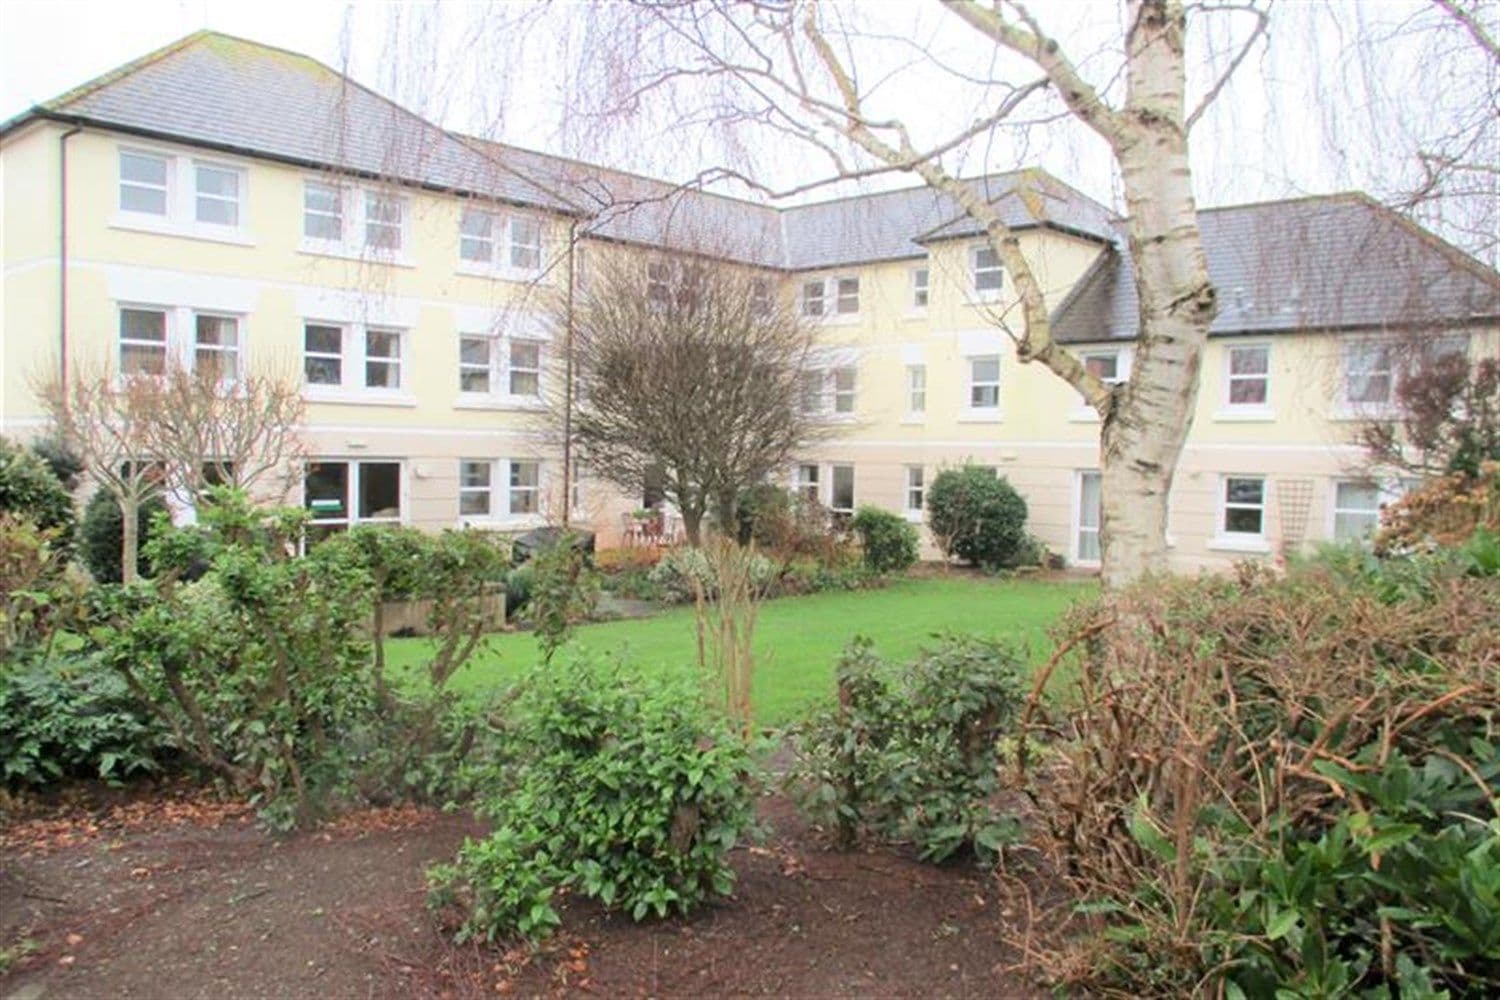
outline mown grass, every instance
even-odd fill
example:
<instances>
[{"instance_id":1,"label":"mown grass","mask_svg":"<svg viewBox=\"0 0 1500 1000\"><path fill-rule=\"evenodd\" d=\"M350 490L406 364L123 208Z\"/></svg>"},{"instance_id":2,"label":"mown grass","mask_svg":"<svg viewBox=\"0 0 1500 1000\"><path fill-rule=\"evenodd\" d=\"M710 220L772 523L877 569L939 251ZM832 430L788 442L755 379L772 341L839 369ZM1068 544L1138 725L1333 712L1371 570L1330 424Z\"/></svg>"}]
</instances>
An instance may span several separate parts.
<instances>
[{"instance_id":1,"label":"mown grass","mask_svg":"<svg viewBox=\"0 0 1500 1000\"><path fill-rule=\"evenodd\" d=\"M1051 651L1045 630L1075 601L1094 595L1096 587L1089 581L980 578L956 575L902 580L879 590L828 593L769 601L762 606L756 633L757 662L753 700L757 718L769 727L792 722L833 697L833 667L842 648L857 634L870 637L883 657L908 659L938 631L955 630L1003 639L1027 646L1031 663L1040 665ZM558 656L617 655L665 670L695 670L696 634L693 609L681 606L651 618L583 625ZM451 682L456 691L480 694L505 687L536 665L540 658L534 636L520 631L491 637L485 648ZM425 659L430 641L423 639L390 639L387 652L392 667L413 669Z\"/></svg>"}]
</instances>

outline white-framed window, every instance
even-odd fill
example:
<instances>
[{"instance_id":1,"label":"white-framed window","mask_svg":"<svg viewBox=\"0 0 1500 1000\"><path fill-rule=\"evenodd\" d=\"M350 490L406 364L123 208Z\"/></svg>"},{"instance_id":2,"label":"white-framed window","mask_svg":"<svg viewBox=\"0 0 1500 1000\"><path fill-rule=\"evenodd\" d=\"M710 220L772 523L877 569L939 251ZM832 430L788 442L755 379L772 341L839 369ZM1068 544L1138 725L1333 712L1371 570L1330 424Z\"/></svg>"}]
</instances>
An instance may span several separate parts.
<instances>
[{"instance_id":1,"label":"white-framed window","mask_svg":"<svg viewBox=\"0 0 1500 1000\"><path fill-rule=\"evenodd\" d=\"M488 395L492 390L495 359L493 353L498 339L488 335L462 335L460 339L459 364L459 385L461 393Z\"/></svg>"},{"instance_id":2,"label":"white-framed window","mask_svg":"<svg viewBox=\"0 0 1500 1000\"><path fill-rule=\"evenodd\" d=\"M771 314L773 306L772 291L769 279L763 278L757 278L752 280L750 287L750 307L751 315L758 318L764 318Z\"/></svg>"},{"instance_id":3,"label":"white-framed window","mask_svg":"<svg viewBox=\"0 0 1500 1000\"><path fill-rule=\"evenodd\" d=\"M195 219L200 223L225 227L238 227L240 219L241 170L210 163L194 162L195 188Z\"/></svg>"},{"instance_id":4,"label":"white-framed window","mask_svg":"<svg viewBox=\"0 0 1500 1000\"><path fill-rule=\"evenodd\" d=\"M373 389L398 390L402 387L402 354L403 336L401 331L392 329L366 328L364 336L364 387Z\"/></svg>"},{"instance_id":5,"label":"white-framed window","mask_svg":"<svg viewBox=\"0 0 1500 1000\"><path fill-rule=\"evenodd\" d=\"M533 459L508 459L464 458L458 462L459 486L458 490L459 516L461 520L485 521L536 515L540 509L540 462Z\"/></svg>"},{"instance_id":6,"label":"white-framed window","mask_svg":"<svg viewBox=\"0 0 1500 1000\"><path fill-rule=\"evenodd\" d=\"M1101 561L1100 528L1102 521L1102 475L1096 470L1082 470L1077 475L1077 517L1075 539L1075 561L1084 564L1097 564Z\"/></svg>"},{"instance_id":7,"label":"white-framed window","mask_svg":"<svg viewBox=\"0 0 1500 1000\"><path fill-rule=\"evenodd\" d=\"M309 385L339 386L344 382L344 330L342 326L319 323L305 323L304 328L303 357L304 382Z\"/></svg>"},{"instance_id":8,"label":"white-framed window","mask_svg":"<svg viewBox=\"0 0 1500 1000\"><path fill-rule=\"evenodd\" d=\"M906 409L908 414L913 415L924 414L926 410L927 394L927 370L925 364L906 365Z\"/></svg>"},{"instance_id":9,"label":"white-framed window","mask_svg":"<svg viewBox=\"0 0 1500 1000\"><path fill-rule=\"evenodd\" d=\"M118 215L113 224L173 235L242 242L248 174L245 168L228 162L200 159L184 153L165 149L123 148L118 149Z\"/></svg>"},{"instance_id":10,"label":"white-framed window","mask_svg":"<svg viewBox=\"0 0 1500 1000\"><path fill-rule=\"evenodd\" d=\"M911 268L909 272L910 288L910 308L915 311L921 311L926 310L929 304L930 292L929 288L930 272L928 266L925 265Z\"/></svg>"},{"instance_id":11,"label":"white-framed window","mask_svg":"<svg viewBox=\"0 0 1500 1000\"><path fill-rule=\"evenodd\" d=\"M998 296L1003 288L1004 278L1004 269L997 253L987 244L980 244L970 247L970 262L972 286L975 294L983 300Z\"/></svg>"},{"instance_id":12,"label":"white-framed window","mask_svg":"<svg viewBox=\"0 0 1500 1000\"><path fill-rule=\"evenodd\" d=\"M493 509L493 482L494 464L489 460L476 460L466 459L459 462L459 517L487 518L491 516Z\"/></svg>"},{"instance_id":13,"label":"white-framed window","mask_svg":"<svg viewBox=\"0 0 1500 1000\"><path fill-rule=\"evenodd\" d=\"M968 389L968 408L972 410L997 410L999 406L1000 382L1000 355L975 355L967 359L969 372Z\"/></svg>"},{"instance_id":14,"label":"white-framed window","mask_svg":"<svg viewBox=\"0 0 1500 1000\"><path fill-rule=\"evenodd\" d=\"M338 244L344 240L344 192L336 185L305 180L303 194L303 237L311 241Z\"/></svg>"},{"instance_id":15,"label":"white-framed window","mask_svg":"<svg viewBox=\"0 0 1500 1000\"><path fill-rule=\"evenodd\" d=\"M529 272L539 270L542 263L542 229L540 221L535 218L527 216L511 216L508 221L509 247L509 266L515 269Z\"/></svg>"},{"instance_id":16,"label":"white-framed window","mask_svg":"<svg viewBox=\"0 0 1500 1000\"><path fill-rule=\"evenodd\" d=\"M856 276L837 278L835 284L836 295L835 304L835 312L840 315L854 315L860 313L860 279Z\"/></svg>"},{"instance_id":17,"label":"white-framed window","mask_svg":"<svg viewBox=\"0 0 1500 1000\"><path fill-rule=\"evenodd\" d=\"M497 219L494 213L471 208L464 208L461 213L459 250L461 259L478 263L489 264L495 260L495 232Z\"/></svg>"},{"instance_id":18,"label":"white-framed window","mask_svg":"<svg viewBox=\"0 0 1500 1000\"><path fill-rule=\"evenodd\" d=\"M542 346L538 341L516 339L510 341L508 390L511 396L540 397Z\"/></svg>"},{"instance_id":19,"label":"white-framed window","mask_svg":"<svg viewBox=\"0 0 1500 1000\"><path fill-rule=\"evenodd\" d=\"M121 375L159 375L165 372L168 353L168 315L165 309L125 307L119 311L119 371Z\"/></svg>"},{"instance_id":20,"label":"white-framed window","mask_svg":"<svg viewBox=\"0 0 1500 1000\"><path fill-rule=\"evenodd\" d=\"M815 463L800 463L796 468L794 488L799 495L808 500L816 502L821 502L820 466Z\"/></svg>"},{"instance_id":21,"label":"white-framed window","mask_svg":"<svg viewBox=\"0 0 1500 1000\"><path fill-rule=\"evenodd\" d=\"M1228 407L1258 408L1263 409L1269 405L1270 358L1270 344L1232 345L1228 347L1226 368L1225 401Z\"/></svg>"},{"instance_id":22,"label":"white-framed window","mask_svg":"<svg viewBox=\"0 0 1500 1000\"><path fill-rule=\"evenodd\" d=\"M925 504L925 468L920 465L910 465L905 467L905 495L904 500L906 514L910 517L920 518Z\"/></svg>"},{"instance_id":23,"label":"white-framed window","mask_svg":"<svg viewBox=\"0 0 1500 1000\"><path fill-rule=\"evenodd\" d=\"M540 463L533 460L517 460L509 460L508 487L509 514L514 515L536 514L539 510L540 488Z\"/></svg>"},{"instance_id":24,"label":"white-framed window","mask_svg":"<svg viewBox=\"0 0 1500 1000\"><path fill-rule=\"evenodd\" d=\"M403 519L401 462L388 460L359 460L329 459L309 461L305 467L304 486L304 504L311 514L307 538L311 542L359 523L400 523Z\"/></svg>"},{"instance_id":25,"label":"white-framed window","mask_svg":"<svg viewBox=\"0 0 1500 1000\"><path fill-rule=\"evenodd\" d=\"M303 362L304 384L312 388L326 390L370 391L389 394L399 391L404 387L405 331L395 328L366 326L361 324L306 320L303 325Z\"/></svg>"},{"instance_id":26,"label":"white-framed window","mask_svg":"<svg viewBox=\"0 0 1500 1000\"><path fill-rule=\"evenodd\" d=\"M119 308L118 367L121 376L164 374L171 358L188 371L210 374L222 381L234 381L239 377L242 367L243 345L241 317L232 314L201 311L180 307L126 305Z\"/></svg>"},{"instance_id":27,"label":"white-framed window","mask_svg":"<svg viewBox=\"0 0 1500 1000\"><path fill-rule=\"evenodd\" d=\"M829 509L836 514L852 514L855 507L855 468L851 465L833 465L830 469L830 482Z\"/></svg>"},{"instance_id":28,"label":"white-framed window","mask_svg":"<svg viewBox=\"0 0 1500 1000\"><path fill-rule=\"evenodd\" d=\"M1128 376L1128 364L1122 348L1087 350L1080 355L1085 369L1106 385L1115 385L1124 381Z\"/></svg>"},{"instance_id":29,"label":"white-framed window","mask_svg":"<svg viewBox=\"0 0 1500 1000\"><path fill-rule=\"evenodd\" d=\"M852 415L856 408L857 370L855 366L846 365L832 368L809 369L802 373L800 407L804 413Z\"/></svg>"},{"instance_id":30,"label":"white-framed window","mask_svg":"<svg viewBox=\"0 0 1500 1000\"><path fill-rule=\"evenodd\" d=\"M404 202L399 196L384 193L366 192L364 200L364 211L365 227L364 244L366 248L388 253L400 252L403 244Z\"/></svg>"},{"instance_id":31,"label":"white-framed window","mask_svg":"<svg viewBox=\"0 0 1500 1000\"><path fill-rule=\"evenodd\" d=\"M1395 345L1387 342L1371 341L1359 341L1346 344L1343 351L1344 373L1343 401L1358 406L1368 405L1382 406L1394 403L1395 373Z\"/></svg>"},{"instance_id":32,"label":"white-framed window","mask_svg":"<svg viewBox=\"0 0 1500 1000\"><path fill-rule=\"evenodd\" d=\"M240 320L234 316L203 313L196 313L194 319L194 371L212 375L220 381L234 381L239 377L240 369Z\"/></svg>"},{"instance_id":33,"label":"white-framed window","mask_svg":"<svg viewBox=\"0 0 1500 1000\"><path fill-rule=\"evenodd\" d=\"M672 266L668 261L652 260L646 264L646 291L648 304L659 309L666 309L671 303Z\"/></svg>"},{"instance_id":34,"label":"white-framed window","mask_svg":"<svg viewBox=\"0 0 1500 1000\"><path fill-rule=\"evenodd\" d=\"M1362 540L1368 538L1378 525L1380 512L1385 496L1379 483L1363 480L1335 480L1334 485L1333 508L1333 538L1338 541Z\"/></svg>"},{"instance_id":35,"label":"white-framed window","mask_svg":"<svg viewBox=\"0 0 1500 1000\"><path fill-rule=\"evenodd\" d=\"M165 156L130 150L119 150L119 209L124 212L166 217L170 202L169 191L170 159Z\"/></svg>"},{"instance_id":36,"label":"white-framed window","mask_svg":"<svg viewBox=\"0 0 1500 1000\"><path fill-rule=\"evenodd\" d=\"M1224 539L1264 541L1266 525L1266 480L1263 476L1224 476L1221 481L1219 521L1219 535Z\"/></svg>"},{"instance_id":37,"label":"white-framed window","mask_svg":"<svg viewBox=\"0 0 1500 1000\"><path fill-rule=\"evenodd\" d=\"M821 279L803 282L800 295L801 311L804 316L813 317L821 317L825 315L825 285Z\"/></svg>"},{"instance_id":38,"label":"white-framed window","mask_svg":"<svg viewBox=\"0 0 1500 1000\"><path fill-rule=\"evenodd\" d=\"M586 498L584 482L586 475L586 464L581 460L575 458L572 463L572 468L569 480L569 496L570 510L576 512L583 511Z\"/></svg>"}]
</instances>

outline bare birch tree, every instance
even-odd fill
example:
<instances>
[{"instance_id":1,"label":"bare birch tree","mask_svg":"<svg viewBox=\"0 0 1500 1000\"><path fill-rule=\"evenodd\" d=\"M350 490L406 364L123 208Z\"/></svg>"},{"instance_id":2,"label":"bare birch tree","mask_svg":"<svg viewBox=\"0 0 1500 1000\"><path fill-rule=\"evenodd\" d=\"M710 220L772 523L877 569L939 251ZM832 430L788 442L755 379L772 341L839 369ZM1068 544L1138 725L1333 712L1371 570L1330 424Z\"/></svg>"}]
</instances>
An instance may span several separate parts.
<instances>
[{"instance_id":1,"label":"bare birch tree","mask_svg":"<svg viewBox=\"0 0 1500 1000\"><path fill-rule=\"evenodd\" d=\"M151 450L150 424L156 419L155 390L145 378L122 378L109 366L92 367L74 364L65 383L58 377L38 387L37 393L48 412L58 438L83 461L88 476L114 499L122 514L121 578L128 584L138 578L139 528L140 509L146 501L164 492L164 469Z\"/></svg>"},{"instance_id":2,"label":"bare birch tree","mask_svg":"<svg viewBox=\"0 0 1500 1000\"><path fill-rule=\"evenodd\" d=\"M1194 412L1202 351L1217 308L1197 224L1188 154L1188 133L1262 32L1266 13L1253 2L1195 7L1193 17L1246 15L1242 44L1191 110L1186 97L1189 6L1177 0L1125 0L1119 65L1098 68L1100 52L1090 51L1091 71L1046 29L1033 6L1013 0L940 0L939 7L967 31L969 44L991 54L992 73L971 79L980 112L971 124L936 138L880 107L893 71L864 72L859 58L869 47L892 39L859 28L859 8L819 0L753 4L714 0L693 4L639 0L633 4L591 8L595 35L612 39L594 77L576 72L575 87L597 120L630 120L654 100L692 124L765 129L812 152L831 167L814 181L778 190L729 165L700 173L702 181L733 177L772 196L787 196L827 184L898 172L914 174L977 224L1015 282L1017 318L997 317L1023 363L1039 363L1076 390L1101 416L1102 524L1100 533L1105 581L1113 586L1166 567L1166 500ZM954 152L990 140L1013 120L1038 121L1035 101L1047 97L1104 142L1118 169L1140 309L1140 335L1130 380L1112 388L1087 371L1078 356L1053 339L1045 290L1013 229L984 189L948 166ZM943 68L912 41L910 62Z\"/></svg>"},{"instance_id":3,"label":"bare birch tree","mask_svg":"<svg viewBox=\"0 0 1500 1000\"><path fill-rule=\"evenodd\" d=\"M633 255L614 255L595 269L573 308L570 357L573 380L570 429L575 448L594 474L629 492L639 492L648 476L659 473L664 493L678 507L689 542L699 545L704 517L712 513L721 525L735 525L740 493L783 468L799 450L824 436L829 427L803 406L804 373L813 345L813 330L791 307L773 296L770 280L740 267L704 259L646 259ZM563 429L570 399L553 400L554 424ZM556 323L567 324L566 305L560 304Z\"/></svg>"}]
</instances>

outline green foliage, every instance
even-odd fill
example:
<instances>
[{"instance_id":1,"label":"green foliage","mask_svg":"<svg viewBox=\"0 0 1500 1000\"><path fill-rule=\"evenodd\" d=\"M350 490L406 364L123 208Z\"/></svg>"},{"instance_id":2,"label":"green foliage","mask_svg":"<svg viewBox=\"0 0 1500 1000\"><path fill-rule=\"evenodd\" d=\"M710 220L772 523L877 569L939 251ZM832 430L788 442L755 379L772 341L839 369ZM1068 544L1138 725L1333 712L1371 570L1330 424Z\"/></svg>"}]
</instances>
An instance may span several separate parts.
<instances>
[{"instance_id":1,"label":"green foliage","mask_svg":"<svg viewBox=\"0 0 1500 1000\"><path fill-rule=\"evenodd\" d=\"M949 557L956 556L970 564L990 568L1012 565L1026 541L1027 505L1007 480L988 470L974 465L940 471L927 491L928 523L938 544Z\"/></svg>"},{"instance_id":2,"label":"green foliage","mask_svg":"<svg viewBox=\"0 0 1500 1000\"><path fill-rule=\"evenodd\" d=\"M1067 735L1049 746L1031 787L1046 840L1080 893L1086 929L1056 965L1088 989L1142 995L1451 997L1491 995L1500 987L1500 689L1493 651L1500 648L1500 582L1484 570L1491 540L1480 536L1472 548L1382 560L1366 549L1340 546L1292 564L1281 576L1245 564L1236 577L1151 581L1076 611L1062 634L1081 657L1076 701L1065 718L1046 720L1047 730Z\"/></svg>"},{"instance_id":3,"label":"green foliage","mask_svg":"<svg viewBox=\"0 0 1500 1000\"><path fill-rule=\"evenodd\" d=\"M0 437L0 512L9 512L26 518L44 530L58 530L60 539L70 540L76 517L72 498L63 484L44 460L32 452L18 446L6 438Z\"/></svg>"},{"instance_id":4,"label":"green foliage","mask_svg":"<svg viewBox=\"0 0 1500 1000\"><path fill-rule=\"evenodd\" d=\"M4 787L41 786L66 778L121 778L158 770L159 761L170 754L170 745L161 727L133 697L121 677L84 657L66 657L51 661L37 659L0 664L0 775Z\"/></svg>"},{"instance_id":5,"label":"green foliage","mask_svg":"<svg viewBox=\"0 0 1500 1000\"><path fill-rule=\"evenodd\" d=\"M200 526L163 532L146 547L159 573L154 581L96 589L88 645L170 726L176 745L239 792L257 795L266 821L281 828L307 822L349 802L448 797L479 732L479 719L463 713L444 685L480 644L483 618L477 603L503 554L477 533L454 532L436 536L374 528L317 545L306 555L295 554L308 515L302 510L258 510L233 491L219 490L202 510ZM426 684L410 691L393 689L386 677L377 609L382 598L394 592L431 598L436 642L426 666ZM182 583L185 570L207 567L200 580Z\"/></svg>"},{"instance_id":6,"label":"green foliage","mask_svg":"<svg viewBox=\"0 0 1500 1000\"><path fill-rule=\"evenodd\" d=\"M919 537L916 528L900 515L875 507L866 505L859 508L850 525L859 537L865 566L873 572L879 574L901 572L911 567L918 559Z\"/></svg>"},{"instance_id":7,"label":"green foliage","mask_svg":"<svg viewBox=\"0 0 1500 1000\"><path fill-rule=\"evenodd\" d=\"M123 518L120 507L114 496L102 488L92 496L86 506L79 527L79 556L94 578L101 583L120 583L122 575ZM160 525L169 523L169 510L161 497L152 497L141 504L138 512L139 538L141 546L140 575L147 577L153 575L153 566L147 550L147 543L161 533Z\"/></svg>"},{"instance_id":8,"label":"green foliage","mask_svg":"<svg viewBox=\"0 0 1500 1000\"><path fill-rule=\"evenodd\" d=\"M708 600L717 596L717 580L709 559L700 548L684 546L667 551L651 573L651 579L673 602L692 602L700 592ZM763 589L768 588L777 575L777 567L770 558L756 553L752 558L751 574L753 583Z\"/></svg>"},{"instance_id":9,"label":"green foliage","mask_svg":"<svg viewBox=\"0 0 1500 1000\"><path fill-rule=\"evenodd\" d=\"M550 661L557 648L566 642L578 622L587 618L597 602L599 587L598 575L589 564L587 555L573 544L574 536L565 532L551 545L537 552L530 562L532 569L527 617L534 628L544 662Z\"/></svg>"},{"instance_id":10,"label":"green foliage","mask_svg":"<svg viewBox=\"0 0 1500 1000\"><path fill-rule=\"evenodd\" d=\"M55 434L49 434L33 441L30 447L31 452L45 463L62 486L70 493L75 489L85 469L85 464L82 458L71 449L61 437Z\"/></svg>"},{"instance_id":11,"label":"green foliage","mask_svg":"<svg viewBox=\"0 0 1500 1000\"><path fill-rule=\"evenodd\" d=\"M506 603L506 613L508 618L517 617L530 602L534 586L534 568L528 563L510 570L505 577Z\"/></svg>"},{"instance_id":12,"label":"green foliage","mask_svg":"<svg viewBox=\"0 0 1500 1000\"><path fill-rule=\"evenodd\" d=\"M752 763L745 743L708 711L699 692L682 680L592 661L552 664L529 676L515 705L509 761L486 791L482 811L495 821L494 831L485 841L466 843L454 863L430 872L433 905L457 904L464 916L459 938L541 938L557 926L551 898L557 887L581 894L636 918L688 912L714 896L728 894L734 881L727 854L753 826Z\"/></svg>"},{"instance_id":13,"label":"green foliage","mask_svg":"<svg viewBox=\"0 0 1500 1000\"><path fill-rule=\"evenodd\" d=\"M926 860L941 861L965 849L988 861L1018 834L1018 823L995 806L1000 739L1009 732L1021 699L1022 659L1000 643L959 635L944 635L938 645L899 667L878 658L868 640L855 639L837 666L839 705L796 730L793 737L799 760L789 776L793 790L814 818L835 828L845 847L863 834L894 842L912 842Z\"/></svg>"}]
</instances>

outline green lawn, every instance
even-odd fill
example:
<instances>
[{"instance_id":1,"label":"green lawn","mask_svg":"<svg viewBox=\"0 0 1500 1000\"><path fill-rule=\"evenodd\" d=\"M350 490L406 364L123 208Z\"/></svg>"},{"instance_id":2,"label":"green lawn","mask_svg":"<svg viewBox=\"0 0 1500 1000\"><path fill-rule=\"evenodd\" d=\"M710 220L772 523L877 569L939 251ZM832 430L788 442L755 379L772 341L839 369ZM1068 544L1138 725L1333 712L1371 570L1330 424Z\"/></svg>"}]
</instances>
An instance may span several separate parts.
<instances>
[{"instance_id":1,"label":"green lawn","mask_svg":"<svg viewBox=\"0 0 1500 1000\"><path fill-rule=\"evenodd\" d=\"M756 634L757 663L754 694L756 716L767 725L778 725L804 716L810 708L833 697L832 669L839 652L854 635L869 636L880 654L892 659L908 658L936 632L949 629L1014 640L1029 646L1033 663L1044 661L1049 650L1045 630L1072 602L1096 592L1091 582L1047 582L956 577L903 580L880 590L830 593L769 601L762 607ZM658 664L664 669L694 669L696 644L693 610L682 606L652 618L583 625L558 656L575 656L582 652L625 656L641 664ZM539 662L535 638L527 632L493 636L486 651L476 657L452 682L456 690L474 692L503 687ZM387 653L394 668L415 666L425 658L428 639L389 640Z\"/></svg>"}]
</instances>

